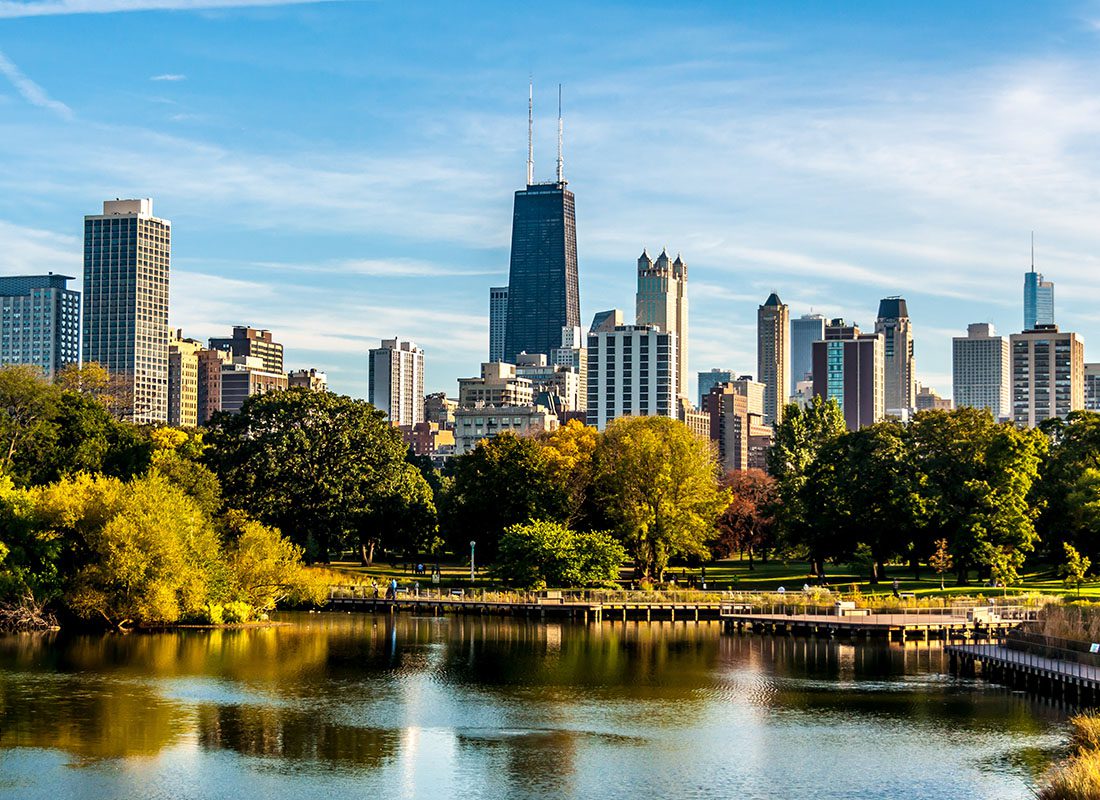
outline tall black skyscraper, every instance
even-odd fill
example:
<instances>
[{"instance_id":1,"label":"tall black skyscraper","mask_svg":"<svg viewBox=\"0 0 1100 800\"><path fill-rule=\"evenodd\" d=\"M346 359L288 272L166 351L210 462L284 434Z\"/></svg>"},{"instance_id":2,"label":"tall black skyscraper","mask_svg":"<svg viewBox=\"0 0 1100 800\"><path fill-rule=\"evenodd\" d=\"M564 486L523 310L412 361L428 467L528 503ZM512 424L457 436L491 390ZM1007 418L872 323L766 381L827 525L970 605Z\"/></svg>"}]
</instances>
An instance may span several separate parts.
<instances>
[{"instance_id":1,"label":"tall black skyscraper","mask_svg":"<svg viewBox=\"0 0 1100 800\"><path fill-rule=\"evenodd\" d=\"M555 182L533 183L531 135L531 108L529 104L529 150L527 188L515 193L508 294L508 308L503 359L512 363L519 352L550 354L552 348L561 347L562 327L580 326L574 195L567 189L563 174L562 135L559 88L559 124L557 174Z\"/></svg>"}]
</instances>

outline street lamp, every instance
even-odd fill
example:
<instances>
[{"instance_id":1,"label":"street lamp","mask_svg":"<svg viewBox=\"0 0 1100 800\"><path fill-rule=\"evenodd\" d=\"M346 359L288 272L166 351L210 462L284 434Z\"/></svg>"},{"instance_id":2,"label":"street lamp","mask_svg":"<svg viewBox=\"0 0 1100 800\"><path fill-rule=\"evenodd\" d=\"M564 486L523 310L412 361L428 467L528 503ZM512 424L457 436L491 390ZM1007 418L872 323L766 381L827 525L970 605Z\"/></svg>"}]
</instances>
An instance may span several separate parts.
<instances>
[{"instance_id":1,"label":"street lamp","mask_svg":"<svg viewBox=\"0 0 1100 800\"><path fill-rule=\"evenodd\" d=\"M476 542L473 540L471 540L470 545L471 550L470 571L470 577L472 583L475 579L475 550Z\"/></svg>"}]
</instances>

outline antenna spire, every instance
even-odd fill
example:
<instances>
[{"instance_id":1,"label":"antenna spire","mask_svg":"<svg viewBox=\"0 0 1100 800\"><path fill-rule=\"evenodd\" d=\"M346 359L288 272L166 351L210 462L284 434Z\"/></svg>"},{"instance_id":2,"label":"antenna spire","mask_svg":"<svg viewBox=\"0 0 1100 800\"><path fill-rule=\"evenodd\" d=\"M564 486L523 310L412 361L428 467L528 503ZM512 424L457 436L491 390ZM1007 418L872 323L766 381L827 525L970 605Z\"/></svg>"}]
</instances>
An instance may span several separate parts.
<instances>
[{"instance_id":1,"label":"antenna spire","mask_svg":"<svg viewBox=\"0 0 1100 800\"><path fill-rule=\"evenodd\" d=\"M562 88L559 82L558 113L558 144L557 167L557 183L564 183L563 156L563 131L562 108Z\"/></svg>"},{"instance_id":2,"label":"antenna spire","mask_svg":"<svg viewBox=\"0 0 1100 800\"><path fill-rule=\"evenodd\" d=\"M1031 271L1034 272L1035 270L1034 255L1034 230L1031 233Z\"/></svg>"},{"instance_id":3,"label":"antenna spire","mask_svg":"<svg viewBox=\"0 0 1100 800\"><path fill-rule=\"evenodd\" d=\"M529 82L529 104L528 127L528 147L527 170L527 186L533 185L533 78Z\"/></svg>"}]
</instances>

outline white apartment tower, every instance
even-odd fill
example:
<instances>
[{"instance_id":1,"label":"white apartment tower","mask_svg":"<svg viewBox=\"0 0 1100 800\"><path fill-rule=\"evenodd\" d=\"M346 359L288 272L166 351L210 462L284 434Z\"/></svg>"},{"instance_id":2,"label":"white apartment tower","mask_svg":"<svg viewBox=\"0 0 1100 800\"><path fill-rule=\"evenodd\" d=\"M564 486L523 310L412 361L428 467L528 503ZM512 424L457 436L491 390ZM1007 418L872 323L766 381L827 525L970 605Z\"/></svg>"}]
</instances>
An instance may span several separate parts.
<instances>
[{"instance_id":1,"label":"white apartment tower","mask_svg":"<svg viewBox=\"0 0 1100 800\"><path fill-rule=\"evenodd\" d=\"M84 218L84 281L83 362L97 362L125 384L127 396L125 416L137 423L165 423L168 418L168 317L171 222L153 216L151 199L104 201L102 215L89 215Z\"/></svg>"},{"instance_id":2,"label":"white apartment tower","mask_svg":"<svg viewBox=\"0 0 1100 800\"><path fill-rule=\"evenodd\" d=\"M382 340L380 347L369 350L369 402L388 416L391 423L396 426L413 425L423 421L424 409L424 352L412 342L396 338Z\"/></svg>"},{"instance_id":3,"label":"white apartment tower","mask_svg":"<svg viewBox=\"0 0 1100 800\"><path fill-rule=\"evenodd\" d=\"M967 337L953 337L953 395L955 408L970 407L989 410L996 420L1012 418L1010 384L1011 375L1010 346L1007 338L995 335L994 325L987 323L973 323L968 325Z\"/></svg>"},{"instance_id":4,"label":"white apartment tower","mask_svg":"<svg viewBox=\"0 0 1100 800\"><path fill-rule=\"evenodd\" d=\"M621 416L658 416L677 417L678 386L676 380L677 335L651 325L620 325L613 328L590 332L588 338L587 423L602 431L610 421Z\"/></svg>"},{"instance_id":5,"label":"white apartment tower","mask_svg":"<svg viewBox=\"0 0 1100 800\"><path fill-rule=\"evenodd\" d=\"M664 249L655 261L649 258L648 253L644 250L637 263L636 324L640 326L649 325L657 326L661 331L675 333L678 347L675 361L677 393L684 396L687 390L688 334L687 266L679 255L672 261Z\"/></svg>"}]
</instances>

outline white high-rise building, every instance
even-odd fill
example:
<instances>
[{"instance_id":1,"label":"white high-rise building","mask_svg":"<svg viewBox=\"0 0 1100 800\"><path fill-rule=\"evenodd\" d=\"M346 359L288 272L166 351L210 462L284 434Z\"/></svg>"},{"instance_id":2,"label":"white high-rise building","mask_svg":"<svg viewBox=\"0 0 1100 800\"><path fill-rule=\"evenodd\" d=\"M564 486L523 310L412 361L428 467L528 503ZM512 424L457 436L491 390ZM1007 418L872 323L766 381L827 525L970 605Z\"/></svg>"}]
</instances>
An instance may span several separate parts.
<instances>
[{"instance_id":1,"label":"white high-rise building","mask_svg":"<svg viewBox=\"0 0 1100 800\"><path fill-rule=\"evenodd\" d=\"M504 353L504 342L507 325L509 287L490 287L489 328L489 362L502 362Z\"/></svg>"},{"instance_id":2,"label":"white high-rise building","mask_svg":"<svg viewBox=\"0 0 1100 800\"><path fill-rule=\"evenodd\" d=\"M670 260L667 251L663 250L655 261L650 259L645 250L637 261L636 325L656 325L661 331L675 333L678 347L676 358L676 382L678 395L686 395L687 389L688 329L687 266L678 255L674 261Z\"/></svg>"},{"instance_id":3,"label":"white high-rise building","mask_svg":"<svg viewBox=\"0 0 1100 800\"><path fill-rule=\"evenodd\" d=\"M650 325L620 325L612 329L590 332L588 338L588 374L587 423L602 431L610 421L621 416L664 416L676 418L678 389L676 378L677 338L675 332L667 332Z\"/></svg>"},{"instance_id":4,"label":"white high-rise building","mask_svg":"<svg viewBox=\"0 0 1100 800\"><path fill-rule=\"evenodd\" d=\"M997 420L1011 418L1010 389L1011 370L1010 363L1010 345L1007 338L995 335L994 326L989 323L971 323L966 337L953 337L953 399L956 408L967 407L988 409Z\"/></svg>"},{"instance_id":5,"label":"white high-rise building","mask_svg":"<svg viewBox=\"0 0 1100 800\"><path fill-rule=\"evenodd\" d=\"M84 218L84 317L83 362L98 362L126 387L125 416L136 423L165 423L168 418L168 316L171 225L169 221L154 217L150 199L104 201L102 215L89 215Z\"/></svg>"},{"instance_id":6,"label":"white high-rise building","mask_svg":"<svg viewBox=\"0 0 1100 800\"><path fill-rule=\"evenodd\" d=\"M424 420L424 352L412 342L395 338L382 340L379 348L371 349L369 353L369 402L388 415L390 422L394 425L413 425Z\"/></svg>"}]
</instances>

